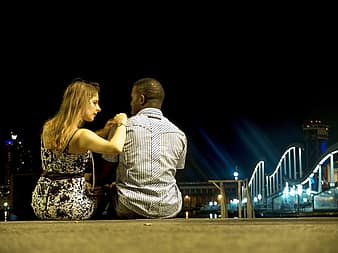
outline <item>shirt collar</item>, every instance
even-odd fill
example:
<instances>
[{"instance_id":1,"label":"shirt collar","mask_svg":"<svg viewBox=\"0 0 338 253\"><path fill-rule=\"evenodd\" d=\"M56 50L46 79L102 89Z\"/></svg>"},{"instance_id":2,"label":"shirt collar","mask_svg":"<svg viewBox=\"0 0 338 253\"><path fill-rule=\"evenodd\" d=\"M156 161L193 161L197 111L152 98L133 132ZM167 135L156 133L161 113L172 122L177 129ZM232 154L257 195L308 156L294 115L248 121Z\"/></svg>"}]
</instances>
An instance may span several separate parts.
<instances>
[{"instance_id":1,"label":"shirt collar","mask_svg":"<svg viewBox=\"0 0 338 253\"><path fill-rule=\"evenodd\" d=\"M139 115L146 115L144 116L155 118L162 119L163 115L161 110L156 108L145 108L141 110L136 114Z\"/></svg>"}]
</instances>

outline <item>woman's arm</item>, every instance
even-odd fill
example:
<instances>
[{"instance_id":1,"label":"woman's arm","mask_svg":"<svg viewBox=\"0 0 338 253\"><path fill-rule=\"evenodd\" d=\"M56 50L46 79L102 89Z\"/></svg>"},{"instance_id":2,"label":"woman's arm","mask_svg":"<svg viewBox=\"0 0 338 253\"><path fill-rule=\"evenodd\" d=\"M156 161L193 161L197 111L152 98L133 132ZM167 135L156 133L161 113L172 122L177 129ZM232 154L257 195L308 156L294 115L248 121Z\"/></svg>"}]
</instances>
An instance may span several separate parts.
<instances>
[{"instance_id":1,"label":"woman's arm","mask_svg":"<svg viewBox=\"0 0 338 253\"><path fill-rule=\"evenodd\" d=\"M96 134L103 138L107 139L108 137L109 132L112 127L116 124L114 118L112 118L108 120L103 128L100 129L95 131Z\"/></svg>"},{"instance_id":2,"label":"woman's arm","mask_svg":"<svg viewBox=\"0 0 338 253\"><path fill-rule=\"evenodd\" d=\"M96 153L105 154L118 154L122 151L126 138L126 127L125 125L127 121L127 115L124 113L120 113L115 116L111 122L107 123L108 125L113 122L111 126L116 126L116 130L115 130L114 134L110 140L108 140L100 136L96 133L88 129L83 128L78 131L73 138L71 147L70 152L74 151L75 152L83 152L89 150Z\"/></svg>"}]
</instances>

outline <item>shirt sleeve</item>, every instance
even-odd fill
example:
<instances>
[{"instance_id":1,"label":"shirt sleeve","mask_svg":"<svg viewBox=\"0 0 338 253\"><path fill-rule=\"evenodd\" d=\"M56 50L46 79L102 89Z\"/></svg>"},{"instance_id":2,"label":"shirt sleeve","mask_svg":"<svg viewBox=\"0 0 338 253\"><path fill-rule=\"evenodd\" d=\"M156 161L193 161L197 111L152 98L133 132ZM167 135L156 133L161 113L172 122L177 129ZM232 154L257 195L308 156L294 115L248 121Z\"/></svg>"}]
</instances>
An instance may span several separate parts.
<instances>
[{"instance_id":1,"label":"shirt sleeve","mask_svg":"<svg viewBox=\"0 0 338 253\"><path fill-rule=\"evenodd\" d=\"M177 164L177 168L175 169L184 169L186 160L187 148L187 139L185 135L186 134L182 134L182 140L181 142L183 146L182 148L182 152Z\"/></svg>"}]
</instances>

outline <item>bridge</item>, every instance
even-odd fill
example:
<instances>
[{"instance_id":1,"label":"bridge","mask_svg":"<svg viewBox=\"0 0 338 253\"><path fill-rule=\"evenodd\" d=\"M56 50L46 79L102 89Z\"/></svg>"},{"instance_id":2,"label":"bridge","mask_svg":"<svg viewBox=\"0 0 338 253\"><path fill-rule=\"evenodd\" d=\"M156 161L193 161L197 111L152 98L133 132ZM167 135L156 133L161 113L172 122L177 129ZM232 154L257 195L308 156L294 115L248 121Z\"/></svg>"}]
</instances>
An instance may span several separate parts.
<instances>
[{"instance_id":1,"label":"bridge","mask_svg":"<svg viewBox=\"0 0 338 253\"><path fill-rule=\"evenodd\" d=\"M289 145L276 163L276 167L267 169L265 161L261 160L256 163L250 177L240 180L235 177L235 180L226 180L214 179L208 180L207 184L201 182L197 183L180 183L180 187L184 198L184 210L195 211L203 210L208 211L216 211L220 209L222 218L227 217L227 211L232 212L232 214L241 217L242 210L247 210L247 217L259 213L265 214L269 213L280 216L284 214L289 217L292 212L298 215L307 213L312 216L319 212L334 212L338 217L338 143L333 144L327 148L328 134L329 126L317 120L303 124L304 139L302 144L293 144ZM250 214L252 209L255 214ZM209 186L213 183L213 189Z\"/></svg>"},{"instance_id":2,"label":"bridge","mask_svg":"<svg viewBox=\"0 0 338 253\"><path fill-rule=\"evenodd\" d=\"M294 144L288 147L281 157L277 164L275 169L270 173L265 173L265 161L258 161L248 182L248 186L255 210L286 212L298 212L334 211L338 212L338 143L328 147L311 168L304 168L303 147L299 144Z\"/></svg>"}]
</instances>

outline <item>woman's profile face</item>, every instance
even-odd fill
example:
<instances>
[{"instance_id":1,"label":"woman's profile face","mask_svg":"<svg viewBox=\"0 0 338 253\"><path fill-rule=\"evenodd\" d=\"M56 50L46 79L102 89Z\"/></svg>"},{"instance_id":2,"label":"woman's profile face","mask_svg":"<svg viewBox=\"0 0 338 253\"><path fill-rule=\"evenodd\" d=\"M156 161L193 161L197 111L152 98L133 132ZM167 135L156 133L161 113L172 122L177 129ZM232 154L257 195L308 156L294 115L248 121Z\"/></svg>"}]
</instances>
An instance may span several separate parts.
<instances>
[{"instance_id":1,"label":"woman's profile face","mask_svg":"<svg viewBox=\"0 0 338 253\"><path fill-rule=\"evenodd\" d=\"M94 121L95 117L96 117L97 113L101 111L101 109L99 105L99 98L98 93L91 98L90 97L89 102L84 114L83 119L85 121L90 122Z\"/></svg>"}]
</instances>

